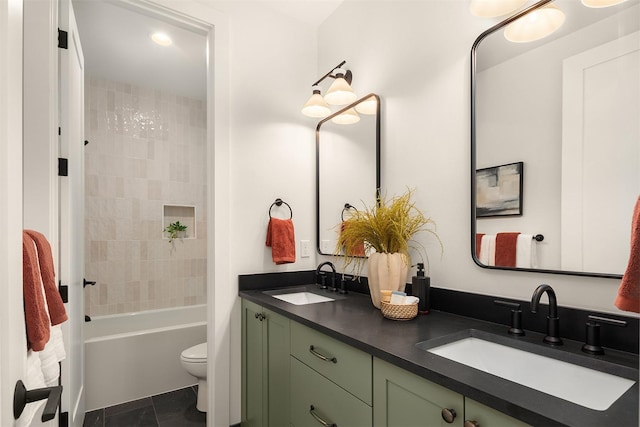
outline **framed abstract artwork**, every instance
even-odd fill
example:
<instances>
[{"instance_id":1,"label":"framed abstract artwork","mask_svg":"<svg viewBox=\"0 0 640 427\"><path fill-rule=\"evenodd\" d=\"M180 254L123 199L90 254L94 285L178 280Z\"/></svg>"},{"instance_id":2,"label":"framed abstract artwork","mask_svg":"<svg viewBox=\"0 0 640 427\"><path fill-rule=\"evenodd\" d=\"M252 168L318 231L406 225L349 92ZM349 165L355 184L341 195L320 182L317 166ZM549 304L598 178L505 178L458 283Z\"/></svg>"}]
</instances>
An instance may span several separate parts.
<instances>
[{"instance_id":1,"label":"framed abstract artwork","mask_svg":"<svg viewBox=\"0 0 640 427\"><path fill-rule=\"evenodd\" d=\"M476 217L513 216L517 216L522 215L523 209L523 162L517 162L508 164L486 168L476 170Z\"/></svg>"}]
</instances>

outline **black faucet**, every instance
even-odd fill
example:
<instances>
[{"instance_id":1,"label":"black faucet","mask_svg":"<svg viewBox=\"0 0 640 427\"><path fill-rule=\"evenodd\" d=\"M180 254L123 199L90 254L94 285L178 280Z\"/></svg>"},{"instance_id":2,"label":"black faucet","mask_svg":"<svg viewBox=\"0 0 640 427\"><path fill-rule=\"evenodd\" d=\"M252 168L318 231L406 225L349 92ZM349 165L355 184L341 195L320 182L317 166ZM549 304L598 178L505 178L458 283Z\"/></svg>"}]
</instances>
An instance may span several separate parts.
<instances>
[{"instance_id":1,"label":"black faucet","mask_svg":"<svg viewBox=\"0 0 640 427\"><path fill-rule=\"evenodd\" d=\"M549 301L549 313L547 317L547 334L544 339L543 342L550 345L562 345L562 340L559 335L559 319L557 313L557 302L555 293L551 286L543 284L536 288L533 294L531 302L531 312L536 314L540 299L543 293L547 292Z\"/></svg>"},{"instance_id":2,"label":"black faucet","mask_svg":"<svg viewBox=\"0 0 640 427\"><path fill-rule=\"evenodd\" d=\"M320 275L320 284L321 289L327 289L326 280L326 276L320 273L323 266L328 266L332 269L331 281L331 285L328 290L336 292L338 290L336 286L336 271L335 267L331 262L327 261L319 264L316 270L316 283L318 282L317 279Z\"/></svg>"}]
</instances>

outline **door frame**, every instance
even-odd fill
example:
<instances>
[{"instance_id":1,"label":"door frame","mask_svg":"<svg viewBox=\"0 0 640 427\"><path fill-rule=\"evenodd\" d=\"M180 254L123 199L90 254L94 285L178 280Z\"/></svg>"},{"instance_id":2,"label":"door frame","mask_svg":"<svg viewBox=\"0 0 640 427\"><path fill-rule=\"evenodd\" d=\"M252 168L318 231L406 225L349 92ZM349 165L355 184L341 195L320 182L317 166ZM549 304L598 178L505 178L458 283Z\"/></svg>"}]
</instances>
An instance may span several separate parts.
<instances>
[{"instance_id":1,"label":"door frame","mask_svg":"<svg viewBox=\"0 0 640 427\"><path fill-rule=\"evenodd\" d=\"M24 379L26 368L26 348L22 288L22 221L23 207L22 184L22 140L23 136L22 123L22 102L23 0L0 0L0 49L3 53L3 59L0 63L0 235L0 284L0 323L3 329L0 345L0 425L10 425L14 424L12 405L15 385L18 379Z\"/></svg>"},{"instance_id":2,"label":"door frame","mask_svg":"<svg viewBox=\"0 0 640 427\"><path fill-rule=\"evenodd\" d=\"M227 15L211 6L196 1L164 0L121 0L121 4L140 12L164 17L203 34L207 41L207 69L206 73L207 91L206 99L207 147L206 161L208 194L207 201L207 313L207 357L208 409L207 426L230 425L231 339L229 330L234 306L238 295L229 291L231 287L229 247L230 239L230 178L229 87L230 83L229 58L229 21Z\"/></svg>"}]
</instances>

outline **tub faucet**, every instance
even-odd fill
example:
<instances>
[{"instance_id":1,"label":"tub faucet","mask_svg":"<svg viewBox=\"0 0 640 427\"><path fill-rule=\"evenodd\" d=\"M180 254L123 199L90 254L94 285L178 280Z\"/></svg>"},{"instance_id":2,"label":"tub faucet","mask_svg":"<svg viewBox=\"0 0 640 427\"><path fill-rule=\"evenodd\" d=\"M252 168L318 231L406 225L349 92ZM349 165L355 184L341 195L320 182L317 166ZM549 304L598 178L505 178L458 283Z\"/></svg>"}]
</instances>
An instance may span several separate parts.
<instances>
[{"instance_id":1,"label":"tub faucet","mask_svg":"<svg viewBox=\"0 0 640 427\"><path fill-rule=\"evenodd\" d=\"M331 291L337 291L336 282L336 271L335 267L332 263L327 261L319 264L316 270L316 283L318 283L317 277L320 276L320 289L328 289ZM321 270L323 266L328 266L332 269L331 282L331 286L328 288L326 282L326 274L321 274Z\"/></svg>"},{"instance_id":2,"label":"tub faucet","mask_svg":"<svg viewBox=\"0 0 640 427\"><path fill-rule=\"evenodd\" d=\"M562 340L559 335L559 320L557 312L557 302L555 293L551 286L543 284L536 288L533 294L531 302L531 312L536 314L540 299L543 293L547 292L549 301L549 313L547 317L547 334L544 339L543 342L550 345L562 345Z\"/></svg>"}]
</instances>

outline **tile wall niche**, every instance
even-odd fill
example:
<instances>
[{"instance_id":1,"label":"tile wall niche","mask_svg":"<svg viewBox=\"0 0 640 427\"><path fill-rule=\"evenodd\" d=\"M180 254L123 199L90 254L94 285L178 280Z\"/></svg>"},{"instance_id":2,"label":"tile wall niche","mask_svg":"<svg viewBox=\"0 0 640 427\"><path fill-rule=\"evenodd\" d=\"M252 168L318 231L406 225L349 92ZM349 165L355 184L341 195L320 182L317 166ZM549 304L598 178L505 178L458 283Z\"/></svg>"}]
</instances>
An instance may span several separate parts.
<instances>
[{"instance_id":1,"label":"tile wall niche","mask_svg":"<svg viewBox=\"0 0 640 427\"><path fill-rule=\"evenodd\" d=\"M97 285L85 289L85 314L96 316L200 304L206 302L206 144L205 100L192 99L162 91L126 83L110 81L95 75L85 78L85 134L89 144L85 146L85 275L88 280L95 280ZM175 240L172 245L163 231L166 205L189 207L194 214L187 238Z\"/></svg>"}]
</instances>

